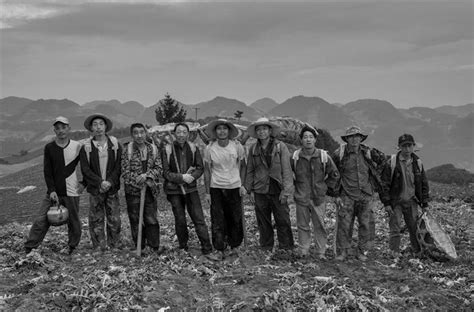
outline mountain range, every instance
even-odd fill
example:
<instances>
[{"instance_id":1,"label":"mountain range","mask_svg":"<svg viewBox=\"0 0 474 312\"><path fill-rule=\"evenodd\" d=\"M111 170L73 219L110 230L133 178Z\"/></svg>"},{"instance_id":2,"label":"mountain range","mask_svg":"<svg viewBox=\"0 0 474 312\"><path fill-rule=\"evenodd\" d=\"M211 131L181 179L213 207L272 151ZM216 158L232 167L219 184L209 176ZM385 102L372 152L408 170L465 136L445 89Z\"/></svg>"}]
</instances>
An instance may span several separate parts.
<instances>
[{"instance_id":1,"label":"mountain range","mask_svg":"<svg viewBox=\"0 0 474 312\"><path fill-rule=\"evenodd\" d=\"M289 98L280 104L270 98L263 98L248 105L240 100L218 96L211 100L194 104L182 104L189 119L200 119L210 116L233 117L236 111L243 111L242 120L252 121L262 116L290 116L309 123L319 128L326 128L337 139L344 133L344 129L353 124L361 126L369 135L366 143L390 154L396 151L397 137L403 133L412 133L419 144L420 154L428 168L446 163L451 163L458 167L467 169L474 172L474 103L458 106L443 106L434 108L414 107L407 109L397 109L390 102L376 99L362 99L343 104L330 103L319 97L309 97L300 95ZM0 99L0 157L18 153L22 150L29 150L41 148L45 141L51 138L51 121L55 116L62 115L70 118L72 130L84 130L83 121L89 115L96 112L103 113L112 119L115 127L125 127L137 121L150 125L156 124L155 109L160 103L147 107L135 101L121 102L117 100L97 100L80 105L68 99L41 99L35 100L11 96Z\"/></svg>"}]
</instances>

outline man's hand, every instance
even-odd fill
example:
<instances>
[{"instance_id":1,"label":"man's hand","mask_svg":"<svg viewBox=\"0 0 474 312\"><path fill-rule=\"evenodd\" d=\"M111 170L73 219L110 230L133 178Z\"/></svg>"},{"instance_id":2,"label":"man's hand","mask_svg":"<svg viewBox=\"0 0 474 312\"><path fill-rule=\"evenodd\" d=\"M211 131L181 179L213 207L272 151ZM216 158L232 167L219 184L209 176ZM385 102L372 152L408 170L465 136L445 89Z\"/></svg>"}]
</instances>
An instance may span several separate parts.
<instances>
[{"instance_id":1,"label":"man's hand","mask_svg":"<svg viewBox=\"0 0 474 312\"><path fill-rule=\"evenodd\" d=\"M143 185L141 184L145 183L146 179L147 179L147 175L144 173L141 174L136 177L136 183L139 185Z\"/></svg>"},{"instance_id":2,"label":"man's hand","mask_svg":"<svg viewBox=\"0 0 474 312\"><path fill-rule=\"evenodd\" d=\"M248 194L249 200L252 205L255 205L255 196L254 192L252 192Z\"/></svg>"},{"instance_id":3,"label":"man's hand","mask_svg":"<svg viewBox=\"0 0 474 312\"><path fill-rule=\"evenodd\" d=\"M50 200L54 202L55 203L59 204L59 199L57 193L54 191L50 193Z\"/></svg>"},{"instance_id":4,"label":"man's hand","mask_svg":"<svg viewBox=\"0 0 474 312\"><path fill-rule=\"evenodd\" d=\"M288 202L288 195L281 193L279 197L280 203L283 204L287 204Z\"/></svg>"},{"instance_id":5,"label":"man's hand","mask_svg":"<svg viewBox=\"0 0 474 312\"><path fill-rule=\"evenodd\" d=\"M101 182L100 188L100 192L103 193L107 192L110 188L111 187L111 183L105 180Z\"/></svg>"},{"instance_id":6,"label":"man's hand","mask_svg":"<svg viewBox=\"0 0 474 312\"><path fill-rule=\"evenodd\" d=\"M205 194L205 198L204 196L205 202L209 205L211 205L211 199L210 194Z\"/></svg>"},{"instance_id":7,"label":"man's hand","mask_svg":"<svg viewBox=\"0 0 474 312\"><path fill-rule=\"evenodd\" d=\"M192 175L188 174L183 174L182 177L185 183L190 184L194 181L194 177Z\"/></svg>"},{"instance_id":8,"label":"man's hand","mask_svg":"<svg viewBox=\"0 0 474 312\"><path fill-rule=\"evenodd\" d=\"M78 185L77 190L78 194L82 194L85 188L84 184L80 182L79 184L78 182Z\"/></svg>"},{"instance_id":9,"label":"man's hand","mask_svg":"<svg viewBox=\"0 0 474 312\"><path fill-rule=\"evenodd\" d=\"M389 217L391 217L393 214L393 210L391 206L392 205L387 205L384 207Z\"/></svg>"},{"instance_id":10,"label":"man's hand","mask_svg":"<svg viewBox=\"0 0 474 312\"><path fill-rule=\"evenodd\" d=\"M334 199L336 205L340 207L344 206L343 205L343 202L341 198L340 197L336 197L335 200Z\"/></svg>"},{"instance_id":11,"label":"man's hand","mask_svg":"<svg viewBox=\"0 0 474 312\"><path fill-rule=\"evenodd\" d=\"M241 197L245 196L247 193L247 191L244 186L241 186L239 192Z\"/></svg>"}]
</instances>

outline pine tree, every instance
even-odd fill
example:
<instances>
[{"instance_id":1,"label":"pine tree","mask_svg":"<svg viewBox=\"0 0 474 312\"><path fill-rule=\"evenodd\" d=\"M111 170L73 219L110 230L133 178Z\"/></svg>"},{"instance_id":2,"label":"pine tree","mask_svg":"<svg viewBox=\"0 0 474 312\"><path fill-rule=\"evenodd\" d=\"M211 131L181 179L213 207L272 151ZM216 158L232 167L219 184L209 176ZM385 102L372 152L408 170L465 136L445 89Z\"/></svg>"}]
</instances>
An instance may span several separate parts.
<instances>
[{"instance_id":1,"label":"pine tree","mask_svg":"<svg viewBox=\"0 0 474 312\"><path fill-rule=\"evenodd\" d=\"M240 121L241 118L243 114L243 111L238 110L234 113L234 117Z\"/></svg>"},{"instance_id":2,"label":"pine tree","mask_svg":"<svg viewBox=\"0 0 474 312\"><path fill-rule=\"evenodd\" d=\"M156 119L159 124L164 124L174 122L181 122L185 121L186 117L186 113L185 109L181 106L179 102L174 99L167 92L164 98L158 102L159 106L155 110Z\"/></svg>"}]
</instances>

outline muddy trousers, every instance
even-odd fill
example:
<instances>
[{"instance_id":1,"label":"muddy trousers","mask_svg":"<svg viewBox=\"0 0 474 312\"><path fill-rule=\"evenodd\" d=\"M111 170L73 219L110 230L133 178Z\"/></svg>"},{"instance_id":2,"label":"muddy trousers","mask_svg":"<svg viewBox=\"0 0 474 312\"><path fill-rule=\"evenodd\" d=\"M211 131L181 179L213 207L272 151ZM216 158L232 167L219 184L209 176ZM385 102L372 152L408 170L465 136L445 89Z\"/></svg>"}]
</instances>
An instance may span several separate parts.
<instances>
[{"instance_id":1,"label":"muddy trousers","mask_svg":"<svg viewBox=\"0 0 474 312\"><path fill-rule=\"evenodd\" d=\"M369 250L373 249L375 241L375 234L376 236L375 229L375 216L374 212L375 206L377 201L376 200L374 196L370 204L369 217L369 222L370 236L369 241L367 246ZM356 217L356 213L354 213L352 219L351 225L350 228L350 232L349 236L352 237L353 235L354 224Z\"/></svg>"},{"instance_id":2,"label":"muddy trousers","mask_svg":"<svg viewBox=\"0 0 474 312\"><path fill-rule=\"evenodd\" d=\"M210 188L211 204L212 241L215 249L220 251L224 251L228 245L232 248L239 247L243 240L243 231L242 210L241 197L239 193L240 188L230 189Z\"/></svg>"},{"instance_id":3,"label":"muddy trousers","mask_svg":"<svg viewBox=\"0 0 474 312\"><path fill-rule=\"evenodd\" d=\"M175 229L179 244L179 249L187 249L188 247L189 234L186 217L186 209L194 225L196 233L199 239L201 246L201 250L203 254L208 254L212 251L212 247L208 230L198 192L194 191L185 195L177 194L171 194L166 196L171 205L175 220Z\"/></svg>"},{"instance_id":4,"label":"muddy trousers","mask_svg":"<svg viewBox=\"0 0 474 312\"><path fill-rule=\"evenodd\" d=\"M389 220L389 229L390 231L389 246L392 251L399 252L401 237L401 220L403 216L409 232L410 239L412 250L416 253L420 251L420 247L416 237L416 222L418 215L418 204L412 200L410 201L396 202L392 203L392 207L393 213Z\"/></svg>"},{"instance_id":5,"label":"muddy trousers","mask_svg":"<svg viewBox=\"0 0 474 312\"><path fill-rule=\"evenodd\" d=\"M160 228L157 213L157 203L150 189L147 186L147 190L145 194L145 198L143 216L142 231L141 248L144 249L146 245L147 245L154 249L158 249L160 246ZM135 247L137 247L139 224L140 202L140 195L125 194L127 209L130 225L132 239Z\"/></svg>"},{"instance_id":6,"label":"muddy trousers","mask_svg":"<svg viewBox=\"0 0 474 312\"><path fill-rule=\"evenodd\" d=\"M118 197L118 193L112 194L104 193L106 194L90 195L89 226L89 230L93 247L94 248L98 248L105 249L107 245L112 248L117 247L120 243L120 238L121 224L119 202ZM106 244L105 226L107 229L107 242Z\"/></svg>"},{"instance_id":7,"label":"muddy trousers","mask_svg":"<svg viewBox=\"0 0 474 312\"><path fill-rule=\"evenodd\" d=\"M259 239L261 248L272 251L274 243L274 231L272 221L272 213L275 221L279 246L280 249L292 249L294 246L294 241L291 227L291 223L289 213L289 208L287 204L281 204L279 198L279 194L262 194L254 193L255 199L255 209L260 238Z\"/></svg>"},{"instance_id":8,"label":"muddy trousers","mask_svg":"<svg viewBox=\"0 0 474 312\"><path fill-rule=\"evenodd\" d=\"M301 205L296 202L296 215L298 231L298 241L300 250L302 254L308 254L311 242L311 233L310 222L312 222L316 251L317 255L324 255L326 250L327 240L327 232L324 225L324 219L326 211L326 203L324 202L319 205L315 205L313 200L309 205Z\"/></svg>"},{"instance_id":9,"label":"muddy trousers","mask_svg":"<svg viewBox=\"0 0 474 312\"><path fill-rule=\"evenodd\" d=\"M74 248L79 244L81 236L81 223L79 217L79 196L59 196L59 200L60 204L64 205L68 210L68 246ZM51 204L49 196L47 196L42 201L36 218L30 230L25 246L26 249L32 249L36 248L40 245L49 229L50 225L47 218L47 213Z\"/></svg>"},{"instance_id":10,"label":"muddy trousers","mask_svg":"<svg viewBox=\"0 0 474 312\"><path fill-rule=\"evenodd\" d=\"M343 205L339 210L338 215L338 223L336 244L339 251L348 251L351 247L352 236L353 218L357 218L359 226L358 233L359 234L358 241L359 252L363 253L370 249L370 219L372 196L364 195L356 201L347 196L343 195L341 197Z\"/></svg>"}]
</instances>

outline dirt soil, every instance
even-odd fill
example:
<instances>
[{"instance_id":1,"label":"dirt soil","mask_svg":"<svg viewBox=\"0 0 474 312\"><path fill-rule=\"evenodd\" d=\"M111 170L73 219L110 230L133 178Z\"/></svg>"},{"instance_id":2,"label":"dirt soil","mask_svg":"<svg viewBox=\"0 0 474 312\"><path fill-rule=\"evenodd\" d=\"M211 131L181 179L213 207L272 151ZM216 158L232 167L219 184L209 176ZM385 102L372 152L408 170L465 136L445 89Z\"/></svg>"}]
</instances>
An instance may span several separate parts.
<instances>
[{"instance_id":1,"label":"dirt soil","mask_svg":"<svg viewBox=\"0 0 474 312\"><path fill-rule=\"evenodd\" d=\"M83 236L76 253L70 256L65 253L67 238L65 226L51 228L39 249L25 256L23 245L31 223L9 223L0 227L0 310L35 311L41 310L64 311L106 311L129 310L166 311L404 311L473 311L474 281L472 236L474 220L472 204L456 199L449 201L434 201L430 208L451 237L459 256L456 261L438 261L428 256L416 259L406 248L400 260L393 260L387 253L388 226L380 205L376 213L377 220L375 247L367 262L362 262L353 257L344 262L336 262L332 251L334 222L334 205L330 202L327 212L326 224L329 234L328 260L321 261L313 257L301 259L295 253L276 250L272 253L265 253L258 248L258 235L253 207L246 203L244 207L248 241L237 256L228 256L222 261L211 261L201 256L199 242L190 224L190 253L178 250L173 216L169 205L162 196L160 204L161 241L166 250L161 256L146 249L139 259L131 249L130 232L125 206L122 200L122 236L125 247L121 250L109 250L105 252L94 252L90 247L87 219L83 216ZM26 203L19 202L15 209L32 210ZM87 197L81 199L82 213L87 212ZM408 233L404 233L402 243L405 249L408 245ZM294 206L291 210L292 225L296 225ZM209 224L209 208L204 206L206 218ZM297 238L297 229L293 226L293 235Z\"/></svg>"}]
</instances>

